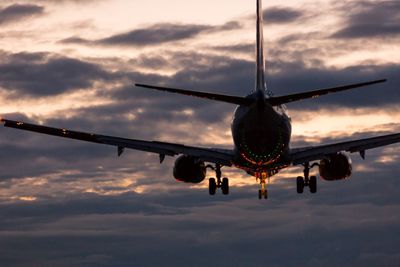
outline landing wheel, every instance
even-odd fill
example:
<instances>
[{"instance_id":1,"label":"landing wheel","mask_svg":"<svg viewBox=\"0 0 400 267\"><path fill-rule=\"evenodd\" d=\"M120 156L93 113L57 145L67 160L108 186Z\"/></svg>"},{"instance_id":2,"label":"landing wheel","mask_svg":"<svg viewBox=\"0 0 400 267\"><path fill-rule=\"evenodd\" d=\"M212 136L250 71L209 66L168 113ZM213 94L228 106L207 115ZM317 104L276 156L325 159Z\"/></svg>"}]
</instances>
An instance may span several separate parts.
<instances>
[{"instance_id":1,"label":"landing wheel","mask_svg":"<svg viewBox=\"0 0 400 267\"><path fill-rule=\"evenodd\" d=\"M297 192L298 194L302 194L304 190L305 185L303 177L299 176L298 178L297 176Z\"/></svg>"},{"instance_id":2,"label":"landing wheel","mask_svg":"<svg viewBox=\"0 0 400 267\"><path fill-rule=\"evenodd\" d=\"M311 193L316 193L317 191L317 180L316 176L311 176L310 179L309 184L309 188Z\"/></svg>"},{"instance_id":3,"label":"landing wheel","mask_svg":"<svg viewBox=\"0 0 400 267\"><path fill-rule=\"evenodd\" d=\"M318 162L311 165L309 164L311 163L307 162L303 164L304 168L304 178L300 176L298 177L297 178L297 193L301 194L304 190L304 187L309 187L311 193L316 193L317 191L317 180L316 176L309 176L310 172L311 169L316 166L319 166Z\"/></svg>"},{"instance_id":4,"label":"landing wheel","mask_svg":"<svg viewBox=\"0 0 400 267\"><path fill-rule=\"evenodd\" d=\"M228 195L229 193L229 182L228 177L227 179L226 177L222 179L221 188L222 192L224 195Z\"/></svg>"},{"instance_id":5,"label":"landing wheel","mask_svg":"<svg viewBox=\"0 0 400 267\"><path fill-rule=\"evenodd\" d=\"M215 168L212 165L208 165L207 168L210 168L215 171L216 177L217 178L210 178L209 181L209 194L211 195L215 195L218 188L221 188L221 190L224 195L228 195L229 193L229 182L228 178L224 177L225 178L221 179L222 174L221 169L222 166L216 163Z\"/></svg>"},{"instance_id":6,"label":"landing wheel","mask_svg":"<svg viewBox=\"0 0 400 267\"><path fill-rule=\"evenodd\" d=\"M209 194L211 195L215 195L217 187L216 181L215 178L210 178L209 181Z\"/></svg>"},{"instance_id":7,"label":"landing wheel","mask_svg":"<svg viewBox=\"0 0 400 267\"><path fill-rule=\"evenodd\" d=\"M259 199L264 199L262 198L267 199L268 197L268 191L265 190L264 192L261 190L259 190L258 195Z\"/></svg>"}]
</instances>

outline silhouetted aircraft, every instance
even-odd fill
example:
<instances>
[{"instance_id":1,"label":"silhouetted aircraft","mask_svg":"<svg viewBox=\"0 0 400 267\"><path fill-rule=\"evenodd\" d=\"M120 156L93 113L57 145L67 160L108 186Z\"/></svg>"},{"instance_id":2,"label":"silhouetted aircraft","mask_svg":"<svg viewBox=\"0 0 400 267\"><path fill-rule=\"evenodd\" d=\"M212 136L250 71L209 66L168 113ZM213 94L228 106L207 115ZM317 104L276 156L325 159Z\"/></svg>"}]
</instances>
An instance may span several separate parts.
<instances>
[{"instance_id":1,"label":"silhouetted aircraft","mask_svg":"<svg viewBox=\"0 0 400 267\"><path fill-rule=\"evenodd\" d=\"M260 183L259 198L267 198L266 182L268 178L276 174L281 170L291 166L302 165L304 169L304 177L297 177L297 193L303 193L304 187L309 187L311 193L317 193L317 177L309 175L311 168L318 166L320 175L324 179L329 181L347 179L353 171L351 161L347 153L359 152L365 160L365 150L400 142L400 133L357 140L310 147L290 148L291 128L291 120L287 113L284 104L309 98L314 98L327 94L375 84L384 82L387 80L378 80L281 96L275 96L267 89L265 81L265 62L264 57L262 5L261 0L257 0L256 74L255 89L245 97L226 95L141 84L136 84L136 86L224 102L238 105L235 111L231 128L234 145L232 150L188 146L180 144L138 140L60 129L5 119L1 119L5 126L34 132L113 146L117 147L119 157L126 148L134 149L159 154L161 164L166 156L179 156L175 162L173 174L176 179L188 183L200 183L205 179L207 168L215 171L216 178L209 178L209 193L214 196L217 188L221 188L223 194L229 194L229 183L228 178L222 178L221 167L226 166L239 168L256 177Z\"/></svg>"}]
</instances>

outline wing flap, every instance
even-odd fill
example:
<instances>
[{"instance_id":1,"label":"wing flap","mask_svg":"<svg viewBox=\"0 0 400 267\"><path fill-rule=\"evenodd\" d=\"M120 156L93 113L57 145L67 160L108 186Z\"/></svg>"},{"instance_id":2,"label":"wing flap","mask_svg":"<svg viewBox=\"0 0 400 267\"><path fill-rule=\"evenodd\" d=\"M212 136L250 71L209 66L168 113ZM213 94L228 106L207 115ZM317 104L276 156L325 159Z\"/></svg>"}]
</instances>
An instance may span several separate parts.
<instances>
[{"instance_id":1,"label":"wing flap","mask_svg":"<svg viewBox=\"0 0 400 267\"><path fill-rule=\"evenodd\" d=\"M319 160L331 154L337 153L342 151L346 151L351 153L358 152L362 152L362 153L366 150L389 145L400 142L400 133L387 135L351 141L344 142L333 144L318 146L292 149L290 153L290 157L293 165L296 165L315 160Z\"/></svg>"},{"instance_id":2,"label":"wing flap","mask_svg":"<svg viewBox=\"0 0 400 267\"><path fill-rule=\"evenodd\" d=\"M69 130L61 128L57 128L4 119L1 119L5 127L7 127L34 132L44 134L83 141L114 146L118 147L119 155L124 148L132 149L164 155L173 156L181 154L184 154L198 157L205 161L216 163L226 166L231 166L235 154L230 150L196 147L189 146L164 142L139 140L123 138L76 131Z\"/></svg>"}]
</instances>

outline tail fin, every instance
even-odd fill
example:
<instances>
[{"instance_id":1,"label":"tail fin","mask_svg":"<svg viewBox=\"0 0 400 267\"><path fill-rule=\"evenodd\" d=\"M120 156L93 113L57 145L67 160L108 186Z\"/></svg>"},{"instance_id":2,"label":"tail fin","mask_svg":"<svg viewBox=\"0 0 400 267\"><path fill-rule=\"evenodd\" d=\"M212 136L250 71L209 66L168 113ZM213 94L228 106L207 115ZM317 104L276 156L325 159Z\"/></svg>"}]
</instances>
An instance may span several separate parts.
<instances>
[{"instance_id":1,"label":"tail fin","mask_svg":"<svg viewBox=\"0 0 400 267\"><path fill-rule=\"evenodd\" d=\"M264 92L268 90L267 89L265 81L265 65L264 50L263 27L263 19L262 0L257 0L257 26L256 49L256 86L255 90ZM268 94L270 93L269 91Z\"/></svg>"}]
</instances>

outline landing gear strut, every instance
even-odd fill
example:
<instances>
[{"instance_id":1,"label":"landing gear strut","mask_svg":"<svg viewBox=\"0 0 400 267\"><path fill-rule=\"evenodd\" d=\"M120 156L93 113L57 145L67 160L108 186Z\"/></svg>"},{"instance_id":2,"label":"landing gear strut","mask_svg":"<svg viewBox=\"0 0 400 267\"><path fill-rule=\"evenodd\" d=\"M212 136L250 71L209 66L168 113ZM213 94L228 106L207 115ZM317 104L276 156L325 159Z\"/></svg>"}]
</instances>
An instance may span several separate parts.
<instances>
[{"instance_id":1,"label":"landing gear strut","mask_svg":"<svg viewBox=\"0 0 400 267\"><path fill-rule=\"evenodd\" d=\"M267 178L267 173L263 172L264 173L260 173L255 177L260 180L261 188L258 193L258 194L259 199L263 199L261 198L267 199L268 197L268 192L266 188L266 181L268 177Z\"/></svg>"},{"instance_id":2,"label":"landing gear strut","mask_svg":"<svg viewBox=\"0 0 400 267\"><path fill-rule=\"evenodd\" d=\"M214 178L210 178L209 181L209 194L211 195L215 195L217 188L221 188L223 195L228 195L229 193L229 179L225 177L221 179L222 175L221 169L221 165L217 164L216 163L215 169L213 166L209 165L206 167L210 168L215 171L216 175L216 179Z\"/></svg>"},{"instance_id":3,"label":"landing gear strut","mask_svg":"<svg viewBox=\"0 0 400 267\"><path fill-rule=\"evenodd\" d=\"M316 193L317 191L317 180L316 176L309 176L310 170L314 167L320 165L317 163L315 163L310 166L309 162L308 162L304 164L303 163L304 169L304 177L299 176L296 181L297 187L297 193L299 194L303 193L304 189L304 187L309 187L311 193Z\"/></svg>"}]
</instances>

